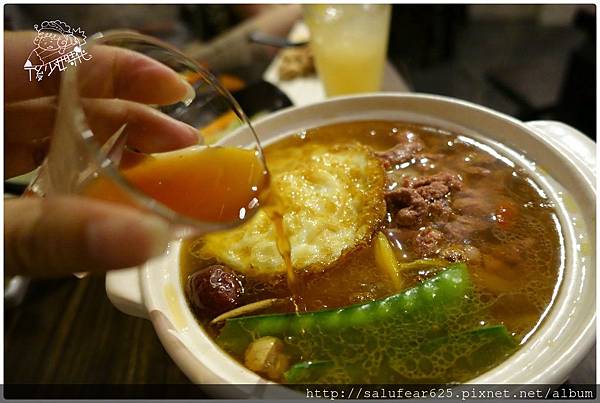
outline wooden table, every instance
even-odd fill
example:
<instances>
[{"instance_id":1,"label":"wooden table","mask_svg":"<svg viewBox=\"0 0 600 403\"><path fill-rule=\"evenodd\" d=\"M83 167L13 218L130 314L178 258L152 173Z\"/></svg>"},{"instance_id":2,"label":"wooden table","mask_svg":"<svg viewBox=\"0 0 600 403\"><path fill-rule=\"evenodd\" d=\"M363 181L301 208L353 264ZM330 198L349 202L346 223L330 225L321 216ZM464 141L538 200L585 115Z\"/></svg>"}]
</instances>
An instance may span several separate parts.
<instances>
[{"instance_id":1,"label":"wooden table","mask_svg":"<svg viewBox=\"0 0 600 403\"><path fill-rule=\"evenodd\" d=\"M36 384L41 383L57 383L61 384L76 383L92 384L133 383L190 383L185 376L172 361L163 348L149 321L128 316L118 311L107 299L103 276L92 276L80 280L74 277L49 280L40 280L31 282L24 300L18 307L5 309L5 384L18 383Z\"/></svg>"}]
</instances>

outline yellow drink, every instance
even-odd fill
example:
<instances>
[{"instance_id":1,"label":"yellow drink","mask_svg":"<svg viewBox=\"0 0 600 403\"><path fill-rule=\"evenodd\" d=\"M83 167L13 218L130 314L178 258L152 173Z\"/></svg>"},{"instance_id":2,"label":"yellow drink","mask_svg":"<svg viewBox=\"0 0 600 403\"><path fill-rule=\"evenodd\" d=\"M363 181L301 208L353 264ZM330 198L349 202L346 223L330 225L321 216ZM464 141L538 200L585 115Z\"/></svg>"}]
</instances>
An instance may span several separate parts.
<instances>
[{"instance_id":1,"label":"yellow drink","mask_svg":"<svg viewBox=\"0 0 600 403\"><path fill-rule=\"evenodd\" d=\"M339 5L305 5L304 17L311 33L311 46L315 59L316 68L323 83L328 96L362 92L380 91L387 48L391 5Z\"/></svg>"}]
</instances>

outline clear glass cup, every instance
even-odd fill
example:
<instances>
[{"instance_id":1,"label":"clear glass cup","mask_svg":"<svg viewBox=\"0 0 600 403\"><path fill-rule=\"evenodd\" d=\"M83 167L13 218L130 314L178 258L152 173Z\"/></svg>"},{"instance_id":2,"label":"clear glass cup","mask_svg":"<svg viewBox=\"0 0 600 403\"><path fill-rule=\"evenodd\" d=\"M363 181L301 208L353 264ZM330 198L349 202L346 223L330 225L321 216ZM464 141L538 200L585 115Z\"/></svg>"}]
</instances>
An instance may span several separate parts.
<instances>
[{"instance_id":1,"label":"clear glass cup","mask_svg":"<svg viewBox=\"0 0 600 403\"><path fill-rule=\"evenodd\" d=\"M310 44L315 60L316 68L328 96L356 93L377 91L381 89L384 65L386 59L391 11L391 4L334 4L330 5L320 4L304 5L303 13L305 21L310 31Z\"/></svg>"},{"instance_id":2,"label":"clear glass cup","mask_svg":"<svg viewBox=\"0 0 600 403\"><path fill-rule=\"evenodd\" d=\"M62 72L56 103L55 123L49 150L36 178L29 186L27 193L44 197L59 194L78 194L131 206L159 215L172 224L175 236L195 235L228 228L238 224L249 217L258 209L260 192L268 185L268 173L258 138L248 119L230 93L222 87L212 74L172 47L153 38L130 32L115 32L93 35L79 52L80 58Z\"/></svg>"}]
</instances>

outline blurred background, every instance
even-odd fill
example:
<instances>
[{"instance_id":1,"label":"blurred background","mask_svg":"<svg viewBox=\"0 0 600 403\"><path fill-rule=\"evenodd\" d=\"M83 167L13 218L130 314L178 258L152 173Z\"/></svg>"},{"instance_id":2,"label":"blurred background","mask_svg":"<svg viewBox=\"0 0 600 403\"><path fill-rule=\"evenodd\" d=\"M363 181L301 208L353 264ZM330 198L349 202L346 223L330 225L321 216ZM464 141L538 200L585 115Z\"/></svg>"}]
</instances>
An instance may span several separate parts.
<instances>
[{"instance_id":1,"label":"blurred background","mask_svg":"<svg viewBox=\"0 0 600 403\"><path fill-rule=\"evenodd\" d=\"M393 5L388 52L388 58L411 91L449 95L482 104L525 120L554 119L568 123L595 139L596 83L596 21L594 5L440 5ZM299 14L299 6L276 17L266 15L273 5L250 5L188 4L175 5L6 5L5 10L5 28L15 30L31 29L45 19L60 19L85 30L87 34L114 28L133 29L165 40L193 55L217 71L231 73L249 83L259 80L274 56L275 48L245 42L245 36L253 25L262 31L285 36Z\"/></svg>"},{"instance_id":2,"label":"blurred background","mask_svg":"<svg viewBox=\"0 0 600 403\"><path fill-rule=\"evenodd\" d=\"M570 124L594 138L596 130L596 18L594 5L481 5L466 5L394 6L389 53L390 58L405 75L416 91L449 95L482 104L525 120L542 119L556 119Z\"/></svg>"}]
</instances>

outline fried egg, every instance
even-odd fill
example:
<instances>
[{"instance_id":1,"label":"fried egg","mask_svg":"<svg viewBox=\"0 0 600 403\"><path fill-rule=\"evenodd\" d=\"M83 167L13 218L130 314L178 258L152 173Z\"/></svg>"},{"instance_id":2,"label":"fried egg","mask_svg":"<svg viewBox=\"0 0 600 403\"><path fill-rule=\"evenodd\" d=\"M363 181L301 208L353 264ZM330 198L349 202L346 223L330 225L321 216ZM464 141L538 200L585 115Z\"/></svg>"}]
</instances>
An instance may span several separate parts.
<instances>
[{"instance_id":1,"label":"fried egg","mask_svg":"<svg viewBox=\"0 0 600 403\"><path fill-rule=\"evenodd\" d=\"M293 270L323 271L344 255L363 243L367 243L383 219L385 212L384 190L385 174L379 161L367 147L357 144L339 145L306 143L301 146L279 147L267 151L267 163L271 176L269 195L255 215L237 228L204 236L196 244L192 253L202 259L216 260L243 274L253 276L285 275L287 269L285 252L281 250L281 237L285 237L289 250L289 259Z\"/></svg>"}]
</instances>

